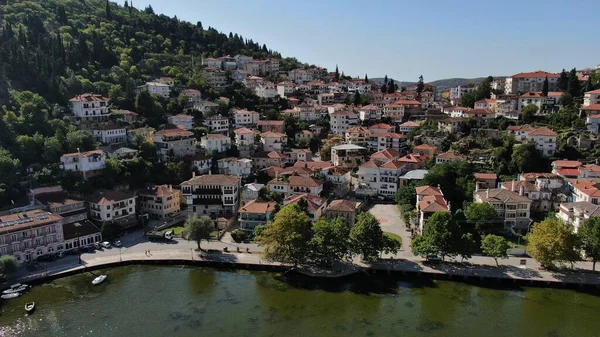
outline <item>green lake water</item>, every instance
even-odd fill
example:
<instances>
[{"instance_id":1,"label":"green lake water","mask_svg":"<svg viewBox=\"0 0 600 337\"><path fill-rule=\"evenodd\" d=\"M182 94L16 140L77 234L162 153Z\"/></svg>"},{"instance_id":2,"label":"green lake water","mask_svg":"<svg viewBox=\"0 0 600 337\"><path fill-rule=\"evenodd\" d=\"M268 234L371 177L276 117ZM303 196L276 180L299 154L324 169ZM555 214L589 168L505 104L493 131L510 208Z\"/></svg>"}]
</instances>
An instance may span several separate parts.
<instances>
[{"instance_id":1,"label":"green lake water","mask_svg":"<svg viewBox=\"0 0 600 337\"><path fill-rule=\"evenodd\" d=\"M0 336L142 336L146 337L171 336L287 336L458 336L462 337L529 336L600 336L600 326L596 320L600 312L600 297L573 291L533 288L514 290L497 290L450 282L406 282L382 276L363 276L343 281L322 283L305 280L290 280L273 273L259 272L230 272L203 268L137 266L107 270L108 280L99 286L92 286L93 275L88 273L58 280L34 288L22 297L1 303ZM36 301L37 311L26 317L23 307L27 301Z\"/></svg>"}]
</instances>

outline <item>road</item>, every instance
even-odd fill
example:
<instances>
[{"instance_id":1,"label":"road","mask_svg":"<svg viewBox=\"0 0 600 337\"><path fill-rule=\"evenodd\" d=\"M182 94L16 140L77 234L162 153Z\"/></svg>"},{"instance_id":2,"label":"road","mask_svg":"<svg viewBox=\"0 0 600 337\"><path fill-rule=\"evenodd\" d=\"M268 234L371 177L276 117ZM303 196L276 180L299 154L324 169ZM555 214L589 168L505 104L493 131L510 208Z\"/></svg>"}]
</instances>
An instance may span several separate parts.
<instances>
[{"instance_id":1,"label":"road","mask_svg":"<svg viewBox=\"0 0 600 337\"><path fill-rule=\"evenodd\" d=\"M407 229L396 205L394 204L376 204L371 206L368 210L379 222L383 231L393 233L399 235L402 239L402 251L400 255L404 258L414 258L414 255L412 254L410 245L411 241L411 233Z\"/></svg>"}]
</instances>

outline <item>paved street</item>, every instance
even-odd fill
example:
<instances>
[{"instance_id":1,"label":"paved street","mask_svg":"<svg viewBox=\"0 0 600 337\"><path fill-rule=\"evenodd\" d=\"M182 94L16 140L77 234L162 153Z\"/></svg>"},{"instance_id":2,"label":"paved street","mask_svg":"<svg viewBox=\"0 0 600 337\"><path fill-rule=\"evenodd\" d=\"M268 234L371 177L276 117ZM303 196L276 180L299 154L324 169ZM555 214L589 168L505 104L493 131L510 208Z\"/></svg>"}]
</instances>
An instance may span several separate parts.
<instances>
[{"instance_id":1,"label":"paved street","mask_svg":"<svg viewBox=\"0 0 600 337\"><path fill-rule=\"evenodd\" d=\"M410 248L411 238L410 231L407 230L398 210L397 205L393 204L376 204L371 206L368 210L380 223L383 231L393 233L398 235L402 238L403 252L402 257L414 257L411 252L411 246Z\"/></svg>"}]
</instances>

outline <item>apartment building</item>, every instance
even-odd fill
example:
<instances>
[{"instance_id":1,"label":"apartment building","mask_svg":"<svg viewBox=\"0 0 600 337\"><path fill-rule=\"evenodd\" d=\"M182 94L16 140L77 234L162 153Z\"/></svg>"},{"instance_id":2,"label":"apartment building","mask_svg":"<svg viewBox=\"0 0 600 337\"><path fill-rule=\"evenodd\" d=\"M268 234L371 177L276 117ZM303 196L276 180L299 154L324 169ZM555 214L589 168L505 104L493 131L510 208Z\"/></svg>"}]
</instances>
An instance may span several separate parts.
<instances>
[{"instance_id":1,"label":"apartment building","mask_svg":"<svg viewBox=\"0 0 600 337\"><path fill-rule=\"evenodd\" d=\"M199 217L206 215L214 219L218 217L232 217L237 213L238 207L238 197L240 186L240 180L237 176L216 174L210 175L194 176L190 179L181 183L181 193L186 199L188 207L188 213L190 216L194 215Z\"/></svg>"},{"instance_id":2,"label":"apartment building","mask_svg":"<svg viewBox=\"0 0 600 337\"><path fill-rule=\"evenodd\" d=\"M282 152L287 146L287 135L283 133L279 133L268 131L260 134L260 142L262 145L262 150L267 152L271 151L275 151Z\"/></svg>"},{"instance_id":3,"label":"apartment building","mask_svg":"<svg viewBox=\"0 0 600 337\"><path fill-rule=\"evenodd\" d=\"M357 145L349 144L341 144L343 145L338 145L331 148L331 160L334 166L341 166L347 168L351 168L357 165L359 165L364 161L367 150L366 148Z\"/></svg>"},{"instance_id":4,"label":"apartment building","mask_svg":"<svg viewBox=\"0 0 600 337\"><path fill-rule=\"evenodd\" d=\"M77 96L69 100L71 112L75 115L79 122L99 122L108 121L110 112L109 107L110 99L98 94L86 93Z\"/></svg>"},{"instance_id":5,"label":"apartment building","mask_svg":"<svg viewBox=\"0 0 600 337\"><path fill-rule=\"evenodd\" d=\"M190 115L180 114L176 115L170 116L168 118L168 123L171 124L175 125L180 128L184 130L190 131L194 129L194 117Z\"/></svg>"},{"instance_id":6,"label":"apartment building","mask_svg":"<svg viewBox=\"0 0 600 337\"><path fill-rule=\"evenodd\" d=\"M154 186L144 189L138 191L138 197L137 201L141 214L148 214L148 218L152 220L160 220L169 218L178 215L180 212L180 191L176 189L173 189L171 185L161 185L157 186Z\"/></svg>"},{"instance_id":7,"label":"apartment building","mask_svg":"<svg viewBox=\"0 0 600 337\"><path fill-rule=\"evenodd\" d=\"M345 139L346 143L351 144L362 146L367 146L371 132L365 127L361 126L358 126L347 129L345 132Z\"/></svg>"},{"instance_id":8,"label":"apartment building","mask_svg":"<svg viewBox=\"0 0 600 337\"><path fill-rule=\"evenodd\" d=\"M406 147L406 138L404 135L396 133L370 133L367 147L372 151L379 151L387 149L391 149L399 151L403 151Z\"/></svg>"},{"instance_id":9,"label":"apartment building","mask_svg":"<svg viewBox=\"0 0 600 337\"><path fill-rule=\"evenodd\" d=\"M203 125L209 128L210 133L218 133L227 135L229 132L230 123L229 122L229 118L218 115L214 115L216 116L211 116L207 118L203 121Z\"/></svg>"},{"instance_id":10,"label":"apartment building","mask_svg":"<svg viewBox=\"0 0 600 337\"><path fill-rule=\"evenodd\" d=\"M227 158L223 158L218 160L217 162L219 173L225 175L231 175L243 178L246 178L252 175L252 160L247 158L241 158L229 157Z\"/></svg>"},{"instance_id":11,"label":"apartment building","mask_svg":"<svg viewBox=\"0 0 600 337\"><path fill-rule=\"evenodd\" d=\"M223 153L231 148L231 139L227 136L220 134L207 134L201 138L201 147L214 153Z\"/></svg>"},{"instance_id":12,"label":"apartment building","mask_svg":"<svg viewBox=\"0 0 600 337\"><path fill-rule=\"evenodd\" d=\"M248 157L255 152L255 145L256 131L246 128L240 128L235 130L234 129L235 138L234 140L239 152L241 157Z\"/></svg>"},{"instance_id":13,"label":"apartment building","mask_svg":"<svg viewBox=\"0 0 600 337\"><path fill-rule=\"evenodd\" d=\"M584 93L584 97L583 106L588 106L596 104L600 104L600 89L596 89L598 90L589 91Z\"/></svg>"},{"instance_id":14,"label":"apartment building","mask_svg":"<svg viewBox=\"0 0 600 337\"><path fill-rule=\"evenodd\" d=\"M533 105L537 106L539 113L546 113L554 111L558 109L563 93L561 92L548 92L548 96L543 96L541 92L527 92L519 96L518 105L518 110L521 111L528 105Z\"/></svg>"},{"instance_id":15,"label":"apartment building","mask_svg":"<svg viewBox=\"0 0 600 337\"><path fill-rule=\"evenodd\" d=\"M123 144L127 142L127 131L125 127L114 123L103 123L95 126L90 130L92 134L96 140L104 145L116 145Z\"/></svg>"},{"instance_id":16,"label":"apartment building","mask_svg":"<svg viewBox=\"0 0 600 337\"><path fill-rule=\"evenodd\" d=\"M272 201L264 201L252 200L241 206L238 212L239 216L238 218L239 228L245 231L247 234L252 235L256 226L263 225L272 220L277 203Z\"/></svg>"},{"instance_id":17,"label":"apartment building","mask_svg":"<svg viewBox=\"0 0 600 337\"><path fill-rule=\"evenodd\" d=\"M518 126L509 126L507 129L508 132L514 134L517 141L520 142L530 141L535 143L537 149L545 156L550 157L556 152L557 147L556 143L557 137L557 133L546 127L541 127L537 128L529 125L520 125Z\"/></svg>"},{"instance_id":18,"label":"apartment building","mask_svg":"<svg viewBox=\"0 0 600 337\"><path fill-rule=\"evenodd\" d=\"M166 129L155 132L153 136L153 141L156 146L158 155L161 161L165 162L170 161L189 155L195 154L196 148L196 140L193 132L176 128L174 129Z\"/></svg>"},{"instance_id":19,"label":"apartment building","mask_svg":"<svg viewBox=\"0 0 600 337\"><path fill-rule=\"evenodd\" d=\"M494 189L479 190L474 193L474 202L482 202L490 204L497 212L499 217L504 220L504 225L507 229L511 228L516 231L527 232L531 223L530 215L532 200L516 192L505 189L494 188Z\"/></svg>"},{"instance_id":20,"label":"apartment building","mask_svg":"<svg viewBox=\"0 0 600 337\"><path fill-rule=\"evenodd\" d=\"M341 110L331 113L330 114L330 120L331 132L336 135L343 136L346 130L355 126L359 126L359 119L357 114L352 111L348 110Z\"/></svg>"},{"instance_id":21,"label":"apartment building","mask_svg":"<svg viewBox=\"0 0 600 337\"><path fill-rule=\"evenodd\" d=\"M381 161L371 160L359 166L357 173L358 188L356 189L356 193L360 195L368 195L373 196L377 195L392 200L399 186L399 177L406 172L406 165L397 159L391 159L393 160Z\"/></svg>"},{"instance_id":22,"label":"apartment building","mask_svg":"<svg viewBox=\"0 0 600 337\"><path fill-rule=\"evenodd\" d=\"M90 219L98 224L107 223L113 223L125 228L137 225L136 212L136 196L133 194L128 192L114 191L99 191L87 199Z\"/></svg>"},{"instance_id":23,"label":"apartment building","mask_svg":"<svg viewBox=\"0 0 600 337\"><path fill-rule=\"evenodd\" d=\"M251 156L253 168L256 171L268 168L272 166L283 167L287 160L287 156L280 152L274 151L267 152L263 151L255 153Z\"/></svg>"},{"instance_id":24,"label":"apartment building","mask_svg":"<svg viewBox=\"0 0 600 337\"><path fill-rule=\"evenodd\" d=\"M138 94L143 91L147 91L151 94L155 94L160 96L166 99L170 98L171 85L155 82L146 82L145 84L137 87L135 91L137 95Z\"/></svg>"},{"instance_id":25,"label":"apartment building","mask_svg":"<svg viewBox=\"0 0 600 337\"><path fill-rule=\"evenodd\" d=\"M202 70L203 74L208 84L214 88L219 91L224 91L227 86L227 75L226 71L216 68L209 67Z\"/></svg>"},{"instance_id":26,"label":"apartment building","mask_svg":"<svg viewBox=\"0 0 600 337\"><path fill-rule=\"evenodd\" d=\"M232 112L234 119L234 124L236 128L252 126L257 124L259 120L259 113L255 111L251 111L240 109L234 109Z\"/></svg>"},{"instance_id":27,"label":"apartment building","mask_svg":"<svg viewBox=\"0 0 600 337\"><path fill-rule=\"evenodd\" d=\"M548 79L548 85L549 91L553 91L557 90L557 86L560 75L539 70L538 71L525 73L520 73L506 78L505 89L505 94L514 94L524 92L541 92L543 89L543 84L546 78Z\"/></svg>"},{"instance_id":28,"label":"apartment building","mask_svg":"<svg viewBox=\"0 0 600 337\"><path fill-rule=\"evenodd\" d=\"M84 179L95 176L100 174L105 167L106 163L106 155L104 151L100 150L92 150L92 151L72 153L62 155L60 159L61 168L66 171L76 172L81 174Z\"/></svg>"}]
</instances>

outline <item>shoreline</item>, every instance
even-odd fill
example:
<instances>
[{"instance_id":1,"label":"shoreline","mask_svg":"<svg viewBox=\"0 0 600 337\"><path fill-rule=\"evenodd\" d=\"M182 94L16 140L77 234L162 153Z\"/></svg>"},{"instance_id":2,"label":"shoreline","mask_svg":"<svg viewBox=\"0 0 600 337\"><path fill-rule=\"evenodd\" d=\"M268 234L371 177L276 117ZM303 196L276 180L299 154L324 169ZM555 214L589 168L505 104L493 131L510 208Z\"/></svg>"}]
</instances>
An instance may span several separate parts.
<instances>
[{"instance_id":1,"label":"shoreline","mask_svg":"<svg viewBox=\"0 0 600 337\"><path fill-rule=\"evenodd\" d=\"M309 272L302 268L294 268L290 265L271 263L258 263L250 261L232 261L213 259L165 258L154 258L138 259L134 258L87 265L81 265L62 271L32 275L18 279L13 282L27 283L31 285L38 285L58 279L84 273L127 266L144 265L173 266L191 266L233 271L238 270L273 272L293 275L310 279L335 281L358 276L363 274L373 277L380 275L397 277L408 281L427 280L436 280L458 282L485 287L532 287L556 289L567 289L600 294L600 278L597 274L593 274L591 279L576 278L577 275L562 274L563 280L516 277L506 272L511 268L490 268L479 266L472 268L440 264L436 270L425 265L405 260L379 261L370 266L353 264L351 269L338 274ZM218 257L232 258L221 253Z\"/></svg>"}]
</instances>

